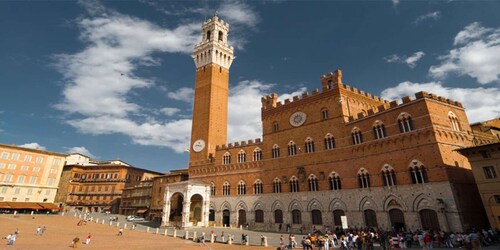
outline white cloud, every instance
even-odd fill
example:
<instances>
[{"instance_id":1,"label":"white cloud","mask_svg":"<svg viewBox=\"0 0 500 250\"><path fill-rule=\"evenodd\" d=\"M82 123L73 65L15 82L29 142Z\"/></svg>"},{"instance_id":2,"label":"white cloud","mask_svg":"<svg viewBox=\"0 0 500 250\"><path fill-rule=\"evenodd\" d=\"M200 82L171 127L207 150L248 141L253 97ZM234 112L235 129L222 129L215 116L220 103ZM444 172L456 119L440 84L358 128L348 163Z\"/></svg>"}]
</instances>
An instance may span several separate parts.
<instances>
[{"instance_id":1,"label":"white cloud","mask_svg":"<svg viewBox=\"0 0 500 250\"><path fill-rule=\"evenodd\" d=\"M409 56L401 56L394 54L383 58L386 62L391 63L396 63L405 64L409 66L410 68L414 68L416 65L416 63L426 54L422 51L418 51L413 54Z\"/></svg>"},{"instance_id":2,"label":"white cloud","mask_svg":"<svg viewBox=\"0 0 500 250\"><path fill-rule=\"evenodd\" d=\"M179 108L175 108L165 107L160 110L161 112L168 116L171 116L181 111Z\"/></svg>"},{"instance_id":3,"label":"white cloud","mask_svg":"<svg viewBox=\"0 0 500 250\"><path fill-rule=\"evenodd\" d=\"M91 158L94 159L95 157L89 150L82 146L83 147L72 147L67 149L67 153L77 153L82 154Z\"/></svg>"},{"instance_id":4,"label":"white cloud","mask_svg":"<svg viewBox=\"0 0 500 250\"><path fill-rule=\"evenodd\" d=\"M413 96L416 92L423 91L450 98L456 101L460 101L463 105L469 118L469 122L476 122L496 118L500 116L500 106L497 104L500 103L500 88L485 88L481 87L477 88L463 88L445 87L439 82L417 83L406 81L400 83L394 87L388 88L382 91L381 96L385 99L390 100L399 99L404 96Z\"/></svg>"},{"instance_id":5,"label":"white cloud","mask_svg":"<svg viewBox=\"0 0 500 250\"><path fill-rule=\"evenodd\" d=\"M20 147L29 148L31 149L46 150L46 147L41 145L36 142L32 142L30 143L23 144L21 145L17 145Z\"/></svg>"},{"instance_id":6,"label":"white cloud","mask_svg":"<svg viewBox=\"0 0 500 250\"><path fill-rule=\"evenodd\" d=\"M422 15L418 17L414 20L413 24L417 24L416 25L428 20L432 20L436 21L440 19L441 17L441 12L439 11L435 11L433 12L432 12Z\"/></svg>"},{"instance_id":7,"label":"white cloud","mask_svg":"<svg viewBox=\"0 0 500 250\"><path fill-rule=\"evenodd\" d=\"M185 102L190 103L193 101L194 95L194 89L186 87L183 87L173 92L170 92L166 95L170 98L176 100Z\"/></svg>"},{"instance_id":8,"label":"white cloud","mask_svg":"<svg viewBox=\"0 0 500 250\"><path fill-rule=\"evenodd\" d=\"M227 2L222 2L219 7L218 12L220 15L222 17L231 24L239 25L243 25L251 27L255 27L259 21L259 17L252 6L249 5L242 1L231 1Z\"/></svg>"},{"instance_id":9,"label":"white cloud","mask_svg":"<svg viewBox=\"0 0 500 250\"><path fill-rule=\"evenodd\" d=\"M400 4L400 0L391 0L393 4L393 6L396 6Z\"/></svg>"},{"instance_id":10,"label":"white cloud","mask_svg":"<svg viewBox=\"0 0 500 250\"><path fill-rule=\"evenodd\" d=\"M476 22L469 25L457 34L454 40L455 49L450 50L448 54L440 57L441 63L440 65L430 67L429 71L430 75L438 79L444 79L449 73L454 73L458 75L467 75L473 78L476 78L479 83L486 84L495 82L500 83L500 28L495 29L491 28L486 28Z\"/></svg>"}]
</instances>

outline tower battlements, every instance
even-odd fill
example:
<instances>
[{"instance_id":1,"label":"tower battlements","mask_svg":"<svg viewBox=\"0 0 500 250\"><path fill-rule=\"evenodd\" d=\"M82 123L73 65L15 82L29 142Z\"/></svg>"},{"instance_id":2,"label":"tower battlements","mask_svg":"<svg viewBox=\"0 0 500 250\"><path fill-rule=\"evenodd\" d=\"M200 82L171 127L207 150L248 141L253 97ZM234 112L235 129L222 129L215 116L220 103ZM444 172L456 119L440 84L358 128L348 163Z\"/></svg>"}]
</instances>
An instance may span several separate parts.
<instances>
[{"instance_id":1,"label":"tower battlements","mask_svg":"<svg viewBox=\"0 0 500 250\"><path fill-rule=\"evenodd\" d=\"M249 139L251 140L236 142L230 143L216 146L216 151L221 150L225 150L235 148L260 144L262 144L262 142L261 138L256 138L255 140Z\"/></svg>"}]
</instances>

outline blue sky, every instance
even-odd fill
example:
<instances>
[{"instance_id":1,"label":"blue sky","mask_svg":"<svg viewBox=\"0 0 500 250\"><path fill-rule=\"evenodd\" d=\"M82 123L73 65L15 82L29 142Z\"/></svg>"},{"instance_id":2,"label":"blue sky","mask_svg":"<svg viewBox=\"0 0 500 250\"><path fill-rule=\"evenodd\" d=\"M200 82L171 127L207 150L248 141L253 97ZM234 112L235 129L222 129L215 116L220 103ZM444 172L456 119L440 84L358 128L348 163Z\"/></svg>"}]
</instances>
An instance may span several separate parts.
<instances>
[{"instance_id":1,"label":"blue sky","mask_svg":"<svg viewBox=\"0 0 500 250\"><path fill-rule=\"evenodd\" d=\"M500 117L500 1L223 1L142 1L84 1L4 1L0 3L0 143L36 147L57 152L79 152L99 160L120 159L136 166L162 172L187 167L190 130L195 67L191 57L194 44L199 43L201 23L216 12L230 24L229 42L235 47L235 58L230 71L229 142L261 137L260 118L260 96L276 92L283 99L320 87L319 77L338 68L343 69L343 82L387 99L396 99L423 90L463 102L471 122Z\"/></svg>"}]
</instances>

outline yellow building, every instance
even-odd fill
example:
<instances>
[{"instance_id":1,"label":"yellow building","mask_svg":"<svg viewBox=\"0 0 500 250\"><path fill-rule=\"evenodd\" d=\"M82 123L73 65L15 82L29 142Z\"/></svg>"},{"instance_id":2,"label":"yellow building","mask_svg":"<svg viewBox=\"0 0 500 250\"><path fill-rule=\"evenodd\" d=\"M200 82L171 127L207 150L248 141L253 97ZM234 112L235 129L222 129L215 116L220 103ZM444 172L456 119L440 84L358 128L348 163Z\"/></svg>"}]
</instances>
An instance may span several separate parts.
<instances>
[{"instance_id":1,"label":"yellow building","mask_svg":"<svg viewBox=\"0 0 500 250\"><path fill-rule=\"evenodd\" d=\"M490 144L466 148L457 150L462 154L468 158L472 166L472 171L477 184L482 201L491 227L494 228L500 228L500 148L500 142Z\"/></svg>"},{"instance_id":2,"label":"yellow building","mask_svg":"<svg viewBox=\"0 0 500 250\"><path fill-rule=\"evenodd\" d=\"M20 210L24 209L29 210L48 210L37 203L53 203L58 189L58 185L65 161L66 154L51 152L42 150L25 148L13 145L8 145L0 144L0 209ZM48 204L47 207L54 208Z\"/></svg>"}]
</instances>

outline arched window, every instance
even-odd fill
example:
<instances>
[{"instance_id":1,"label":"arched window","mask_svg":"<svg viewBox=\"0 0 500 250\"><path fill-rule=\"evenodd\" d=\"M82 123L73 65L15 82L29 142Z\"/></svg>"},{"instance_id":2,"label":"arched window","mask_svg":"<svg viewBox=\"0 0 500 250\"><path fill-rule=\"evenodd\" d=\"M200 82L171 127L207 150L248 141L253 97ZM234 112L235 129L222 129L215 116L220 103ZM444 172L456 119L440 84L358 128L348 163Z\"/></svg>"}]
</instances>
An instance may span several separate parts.
<instances>
[{"instance_id":1,"label":"arched window","mask_svg":"<svg viewBox=\"0 0 500 250\"><path fill-rule=\"evenodd\" d=\"M308 179L309 183L309 191L318 191L318 181L317 177L313 174L311 174Z\"/></svg>"},{"instance_id":2,"label":"arched window","mask_svg":"<svg viewBox=\"0 0 500 250\"><path fill-rule=\"evenodd\" d=\"M293 176L292 176L290 180L290 191L293 192L299 192L299 185L297 177Z\"/></svg>"},{"instance_id":3,"label":"arched window","mask_svg":"<svg viewBox=\"0 0 500 250\"><path fill-rule=\"evenodd\" d=\"M263 192L263 184L261 180L259 179L255 181L254 186L254 194L262 194Z\"/></svg>"},{"instance_id":4,"label":"arched window","mask_svg":"<svg viewBox=\"0 0 500 250\"><path fill-rule=\"evenodd\" d=\"M376 139L381 139L385 137L386 137L386 132L384 124L380 121L376 121L373 125L373 131L375 140Z\"/></svg>"},{"instance_id":5,"label":"arched window","mask_svg":"<svg viewBox=\"0 0 500 250\"><path fill-rule=\"evenodd\" d=\"M328 134L324 137L324 142L325 148L326 150L330 150L335 148L335 140L333 136L334 135Z\"/></svg>"},{"instance_id":6,"label":"arched window","mask_svg":"<svg viewBox=\"0 0 500 250\"><path fill-rule=\"evenodd\" d=\"M258 209L260 210L255 210L255 222L258 223L263 223L264 221L264 214L263 210Z\"/></svg>"},{"instance_id":7,"label":"arched window","mask_svg":"<svg viewBox=\"0 0 500 250\"><path fill-rule=\"evenodd\" d=\"M381 174L382 180L384 184L384 186L392 186L396 185L396 177L395 172L392 166L386 164L382 167Z\"/></svg>"},{"instance_id":8,"label":"arched window","mask_svg":"<svg viewBox=\"0 0 500 250\"><path fill-rule=\"evenodd\" d=\"M341 182L340 178L338 174L334 172L332 172L329 177L330 190L340 190L341 188Z\"/></svg>"},{"instance_id":9,"label":"arched window","mask_svg":"<svg viewBox=\"0 0 500 250\"><path fill-rule=\"evenodd\" d=\"M281 193L281 181L280 179L276 177L273 181L273 193Z\"/></svg>"},{"instance_id":10,"label":"arched window","mask_svg":"<svg viewBox=\"0 0 500 250\"><path fill-rule=\"evenodd\" d=\"M228 165L231 164L231 156L229 152L226 152L223 156L223 163L224 165Z\"/></svg>"},{"instance_id":11,"label":"arched window","mask_svg":"<svg viewBox=\"0 0 500 250\"><path fill-rule=\"evenodd\" d=\"M448 117L450 121L452 129L455 131L461 131L461 127L458 119L456 115L451 111L448 113Z\"/></svg>"},{"instance_id":12,"label":"arched window","mask_svg":"<svg viewBox=\"0 0 500 250\"><path fill-rule=\"evenodd\" d=\"M370 228L374 228L378 227L377 219L375 211L370 209L368 209L364 211L364 214L366 227Z\"/></svg>"},{"instance_id":13,"label":"arched window","mask_svg":"<svg viewBox=\"0 0 500 250\"><path fill-rule=\"evenodd\" d=\"M345 212L342 210L341 210L338 209L333 211L334 225L337 226L342 226L341 216L345 216Z\"/></svg>"},{"instance_id":14,"label":"arched window","mask_svg":"<svg viewBox=\"0 0 500 250\"><path fill-rule=\"evenodd\" d=\"M428 182L426 170L423 164L420 162L416 160L413 160L409 168L409 171L413 184L417 184L426 183Z\"/></svg>"},{"instance_id":15,"label":"arched window","mask_svg":"<svg viewBox=\"0 0 500 250\"><path fill-rule=\"evenodd\" d=\"M320 210L319 210L316 209L311 211L312 220L312 224L315 225L323 225L322 220L322 215Z\"/></svg>"},{"instance_id":16,"label":"arched window","mask_svg":"<svg viewBox=\"0 0 500 250\"><path fill-rule=\"evenodd\" d=\"M402 112L398 117L398 121L400 132L403 133L409 132L415 129L414 126L414 124L410 115L406 113Z\"/></svg>"},{"instance_id":17,"label":"arched window","mask_svg":"<svg viewBox=\"0 0 500 250\"><path fill-rule=\"evenodd\" d=\"M215 183L211 182L211 185L210 186L211 190L210 191L212 196L215 196L216 192L216 188Z\"/></svg>"},{"instance_id":18,"label":"arched window","mask_svg":"<svg viewBox=\"0 0 500 250\"><path fill-rule=\"evenodd\" d=\"M246 185L244 181L242 180L240 180L238 184L238 195L245 195L246 193Z\"/></svg>"},{"instance_id":19,"label":"arched window","mask_svg":"<svg viewBox=\"0 0 500 250\"><path fill-rule=\"evenodd\" d=\"M358 175L359 187L362 188L369 188L370 186L370 182L369 173L363 168L362 168L358 171Z\"/></svg>"},{"instance_id":20,"label":"arched window","mask_svg":"<svg viewBox=\"0 0 500 250\"><path fill-rule=\"evenodd\" d=\"M283 223L283 214L282 210L278 209L274 211L274 215L275 223Z\"/></svg>"},{"instance_id":21,"label":"arched window","mask_svg":"<svg viewBox=\"0 0 500 250\"><path fill-rule=\"evenodd\" d=\"M297 153L297 149L296 144L292 141L291 140L288 144L288 155L291 156L296 155Z\"/></svg>"},{"instance_id":22,"label":"arched window","mask_svg":"<svg viewBox=\"0 0 500 250\"><path fill-rule=\"evenodd\" d=\"M315 151L314 142L312 139L313 138L308 137L305 142L305 149L306 153L311 153Z\"/></svg>"},{"instance_id":23,"label":"arched window","mask_svg":"<svg viewBox=\"0 0 500 250\"><path fill-rule=\"evenodd\" d=\"M324 108L321 110L321 116L323 120L328 119L328 109Z\"/></svg>"},{"instance_id":24,"label":"arched window","mask_svg":"<svg viewBox=\"0 0 500 250\"><path fill-rule=\"evenodd\" d=\"M211 41L211 31L207 31L206 36L206 40Z\"/></svg>"},{"instance_id":25,"label":"arched window","mask_svg":"<svg viewBox=\"0 0 500 250\"><path fill-rule=\"evenodd\" d=\"M230 195L230 185L228 181L226 181L223 185L223 195Z\"/></svg>"},{"instance_id":26,"label":"arched window","mask_svg":"<svg viewBox=\"0 0 500 250\"><path fill-rule=\"evenodd\" d=\"M279 124L276 122L274 122L273 125L273 132L278 132L279 130Z\"/></svg>"},{"instance_id":27,"label":"arched window","mask_svg":"<svg viewBox=\"0 0 500 250\"><path fill-rule=\"evenodd\" d=\"M352 131L352 137L353 143L354 145L361 144L363 141L362 135L361 131L357 128L354 128Z\"/></svg>"},{"instance_id":28,"label":"arched window","mask_svg":"<svg viewBox=\"0 0 500 250\"><path fill-rule=\"evenodd\" d=\"M292 224L302 224L301 215L301 211L296 209L294 210L292 210Z\"/></svg>"},{"instance_id":29,"label":"arched window","mask_svg":"<svg viewBox=\"0 0 500 250\"><path fill-rule=\"evenodd\" d=\"M272 158L279 158L280 156L280 150L279 146L275 144L272 149Z\"/></svg>"},{"instance_id":30,"label":"arched window","mask_svg":"<svg viewBox=\"0 0 500 250\"><path fill-rule=\"evenodd\" d=\"M220 31L218 33L218 41L223 42L223 33L224 32Z\"/></svg>"},{"instance_id":31,"label":"arched window","mask_svg":"<svg viewBox=\"0 0 500 250\"><path fill-rule=\"evenodd\" d=\"M258 161L262 160L262 150L260 148L256 148L253 152L253 161Z\"/></svg>"},{"instance_id":32,"label":"arched window","mask_svg":"<svg viewBox=\"0 0 500 250\"><path fill-rule=\"evenodd\" d=\"M246 162L246 152L244 150L240 150L238 154L238 163L241 163Z\"/></svg>"}]
</instances>

